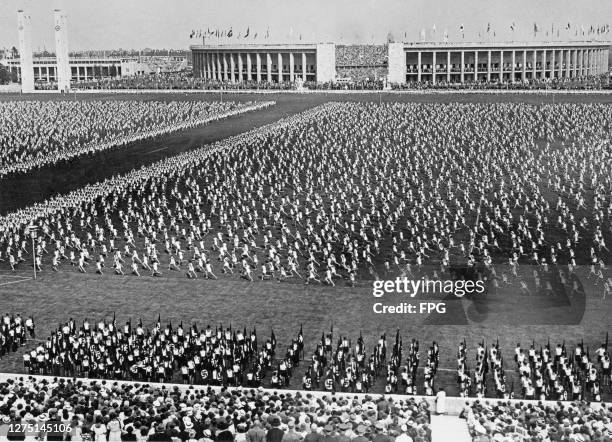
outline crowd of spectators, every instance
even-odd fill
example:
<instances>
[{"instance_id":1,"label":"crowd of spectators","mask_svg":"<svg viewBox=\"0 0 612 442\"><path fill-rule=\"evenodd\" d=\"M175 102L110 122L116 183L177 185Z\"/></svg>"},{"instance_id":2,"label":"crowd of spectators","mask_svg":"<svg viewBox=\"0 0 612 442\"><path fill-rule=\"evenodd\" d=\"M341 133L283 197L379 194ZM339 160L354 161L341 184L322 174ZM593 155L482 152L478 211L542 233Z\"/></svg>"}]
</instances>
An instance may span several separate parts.
<instances>
[{"instance_id":1,"label":"crowd of spectators","mask_svg":"<svg viewBox=\"0 0 612 442\"><path fill-rule=\"evenodd\" d=\"M0 438L8 437L12 440L66 440L119 441L280 442L344 440L366 441L431 442L430 413L427 402L408 398L400 400L382 396L316 395L306 392L279 392L256 389L221 389L189 387L182 388L98 381L67 380L60 378L37 380L26 376L0 382Z\"/></svg>"},{"instance_id":2,"label":"crowd of spectators","mask_svg":"<svg viewBox=\"0 0 612 442\"><path fill-rule=\"evenodd\" d=\"M420 82L414 81L403 84L391 84L392 90L503 90L601 90L610 87L610 82L606 75L592 76L577 78L568 78L542 79L512 82L506 81L502 82L496 81L491 82L483 81L468 81L464 83L448 82L445 80L439 80L434 83L430 81L424 81Z\"/></svg>"},{"instance_id":3,"label":"crowd of spectators","mask_svg":"<svg viewBox=\"0 0 612 442\"><path fill-rule=\"evenodd\" d=\"M467 402L460 416L467 420L467 424L474 442L556 441L581 442L608 442L612 440L612 407L605 406L594 408L588 402L580 401L551 404L540 402L518 402L502 401L498 403L490 403L486 401L476 401L471 404Z\"/></svg>"},{"instance_id":4,"label":"crowd of spectators","mask_svg":"<svg viewBox=\"0 0 612 442\"><path fill-rule=\"evenodd\" d=\"M386 45L336 45L336 49L335 53L336 57L336 67L386 67L388 60L388 50Z\"/></svg>"}]
</instances>

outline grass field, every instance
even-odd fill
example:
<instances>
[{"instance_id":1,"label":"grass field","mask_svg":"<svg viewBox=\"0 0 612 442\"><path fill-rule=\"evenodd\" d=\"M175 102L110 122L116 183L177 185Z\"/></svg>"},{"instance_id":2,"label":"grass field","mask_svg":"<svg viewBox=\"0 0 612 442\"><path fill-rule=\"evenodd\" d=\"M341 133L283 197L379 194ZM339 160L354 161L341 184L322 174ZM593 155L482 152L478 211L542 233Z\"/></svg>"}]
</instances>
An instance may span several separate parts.
<instances>
[{"instance_id":1,"label":"grass field","mask_svg":"<svg viewBox=\"0 0 612 442\"><path fill-rule=\"evenodd\" d=\"M421 340L422 354L434 339L441 345L441 368L437 385L447 385L449 394L455 394L455 356L458 343L465 338L471 350L470 359L473 368L475 346L484 339L489 343L499 338L509 369L513 369L511 352L518 341L526 347L534 340L543 346L549 339L553 345L564 340L571 347L582 340L592 349L599 345L612 325L612 300L600 300L600 289L586 280L586 269L578 271L584 286L584 296L574 298L566 296L557 300L519 296L513 286L487 298L485 312L481 303L466 299L447 299L447 314L381 315L374 314L371 282L363 282L354 289L340 283L337 287L291 283L262 282L250 283L234 277L216 281L187 279L178 273L164 278L82 275L68 268L56 274L46 270L34 281L25 266L16 276L6 272L0 274L0 314L7 312L35 316L38 339L44 339L61 323L72 317L79 323L86 318L95 321L116 315L118 322L142 319L145 325L152 326L160 313L163 321L219 325L256 327L261 338L267 337L273 327L278 340L278 350L282 353L303 324L307 355L311 354L322 332L328 332L333 323L335 337L346 336L354 340L363 332L368 354L380 335L385 332L391 342L398 328L406 344L413 337ZM524 95L394 95L381 93L366 95L338 95L334 94L286 95L225 94L223 98L234 100L276 100L278 105L265 110L214 123L207 126L135 144L129 148L113 150L49 167L25 175L0 179L0 214L129 170L274 121L328 101L473 101L482 102L517 101L533 103L571 101L612 103L611 95L560 95L556 96ZM219 100L221 96L213 94L180 94L110 95L77 95L75 99L181 99ZM21 353L0 360L0 371L21 372ZM0 95L0 100L33 99L50 100L72 98L55 95L20 96ZM398 295L381 298L386 305L407 301ZM292 386L298 386L302 375L296 374Z\"/></svg>"},{"instance_id":2,"label":"grass field","mask_svg":"<svg viewBox=\"0 0 612 442\"><path fill-rule=\"evenodd\" d=\"M498 338L506 357L508 369L513 370L512 351L518 341L527 348L534 339L538 345L545 345L549 338L552 345L565 340L569 348L582 340L593 350L600 344L610 326L611 300L602 300L590 284L585 284L584 315L576 325L542 322L538 325L528 325L528 311L540 301L506 293L492 298L493 312L487 318L475 317L469 313L472 302L468 300L447 300L448 314L378 315L372 312L373 303L396 304L407 300L400 295L377 299L373 297L371 284L364 283L354 288L339 286L335 287L258 281L253 283L233 278L223 278L219 280L189 280L178 276L158 278L66 273L54 274L47 272L34 279L13 283L4 273L0 278L1 312L33 314L37 327L37 338L44 339L61 323L72 317L80 324L86 317L91 321L110 320L115 313L119 324L141 318L146 326L152 326L160 313L163 322L170 321L174 324L197 322L199 326L232 325L236 327L256 327L260 338L267 338L273 328L278 340L278 351L282 353L303 324L306 354L311 355L322 332L327 333L333 324L334 337L347 336L355 342L361 331L366 341L366 347L369 354L380 334L387 333L390 346L398 328L406 345L412 337L420 340L423 352L435 339L441 347L441 370L437 379L439 385L448 384L450 394L455 393L455 357L458 344L464 337L472 350L470 354L472 362L476 345L484 339L490 343ZM13 354L0 361L0 371L21 372L21 354ZM293 387L298 387L302 375L295 375ZM555 311L550 309L547 314L554 320Z\"/></svg>"}]
</instances>

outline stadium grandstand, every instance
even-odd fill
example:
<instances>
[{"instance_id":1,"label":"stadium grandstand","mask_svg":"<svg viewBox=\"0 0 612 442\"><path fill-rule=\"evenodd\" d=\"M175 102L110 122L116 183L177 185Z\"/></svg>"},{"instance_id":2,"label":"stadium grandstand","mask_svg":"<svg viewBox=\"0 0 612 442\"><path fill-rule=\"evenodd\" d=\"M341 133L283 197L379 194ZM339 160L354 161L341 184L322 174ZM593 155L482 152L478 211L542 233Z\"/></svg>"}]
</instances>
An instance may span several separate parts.
<instances>
[{"instance_id":1,"label":"stadium grandstand","mask_svg":"<svg viewBox=\"0 0 612 442\"><path fill-rule=\"evenodd\" d=\"M191 45L194 76L208 80L231 82L274 82L315 81L319 83L348 78L357 80L382 78L393 84L402 84L414 82L435 84L441 82L461 84L479 82L527 82L536 80L582 78L601 75L608 72L609 44L602 42L581 42L549 43L390 43L386 45L337 45L333 44L297 45Z\"/></svg>"}]
</instances>

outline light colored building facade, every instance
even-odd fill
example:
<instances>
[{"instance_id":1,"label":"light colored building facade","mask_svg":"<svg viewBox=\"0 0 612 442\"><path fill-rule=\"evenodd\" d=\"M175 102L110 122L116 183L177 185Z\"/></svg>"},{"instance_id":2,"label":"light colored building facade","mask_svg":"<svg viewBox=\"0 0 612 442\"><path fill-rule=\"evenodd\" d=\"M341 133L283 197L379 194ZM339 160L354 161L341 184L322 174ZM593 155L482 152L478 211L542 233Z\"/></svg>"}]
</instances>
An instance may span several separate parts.
<instances>
[{"instance_id":1,"label":"light colored building facade","mask_svg":"<svg viewBox=\"0 0 612 442\"><path fill-rule=\"evenodd\" d=\"M69 73L71 82L77 82L86 81L103 78L115 78L125 76L141 75L150 73L148 69L136 60L123 58L107 58L101 57L83 58L69 58ZM59 81L58 63L55 57L37 57L32 59L33 82L41 82L46 83ZM17 74L17 78L21 81L21 74L20 59L12 59L8 60L3 60L9 69Z\"/></svg>"},{"instance_id":2,"label":"light colored building facade","mask_svg":"<svg viewBox=\"0 0 612 442\"><path fill-rule=\"evenodd\" d=\"M424 82L435 83L444 82L451 83L484 82L520 82L545 79L576 78L592 75L599 75L608 72L608 64L610 47L608 42L588 42L510 43L506 44L494 43L389 43L389 83Z\"/></svg>"},{"instance_id":3,"label":"light colored building facade","mask_svg":"<svg viewBox=\"0 0 612 442\"><path fill-rule=\"evenodd\" d=\"M326 82L335 81L335 46L332 42L320 44L301 44L255 45L251 44L223 45L197 45L191 46L194 77L215 81L244 82L272 82L276 83L301 81Z\"/></svg>"}]
</instances>

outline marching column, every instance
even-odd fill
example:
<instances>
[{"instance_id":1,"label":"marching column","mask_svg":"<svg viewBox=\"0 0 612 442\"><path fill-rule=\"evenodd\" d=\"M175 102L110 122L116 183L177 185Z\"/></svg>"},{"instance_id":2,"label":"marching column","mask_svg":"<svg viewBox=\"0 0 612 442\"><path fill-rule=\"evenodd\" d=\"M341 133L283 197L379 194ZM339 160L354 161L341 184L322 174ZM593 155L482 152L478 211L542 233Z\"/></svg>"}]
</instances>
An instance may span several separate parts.
<instances>
[{"instance_id":1,"label":"marching column","mask_svg":"<svg viewBox=\"0 0 612 442\"><path fill-rule=\"evenodd\" d=\"M302 53L301 55L302 61L302 79L305 83L307 80L307 64L306 53Z\"/></svg>"}]
</instances>

